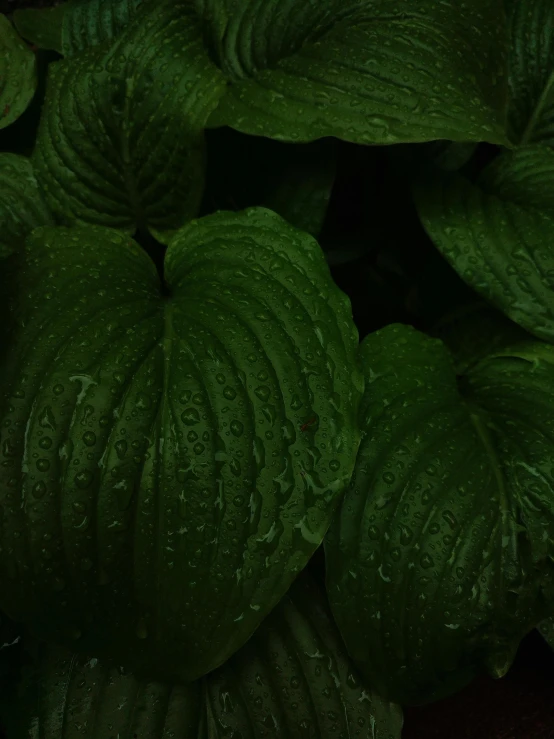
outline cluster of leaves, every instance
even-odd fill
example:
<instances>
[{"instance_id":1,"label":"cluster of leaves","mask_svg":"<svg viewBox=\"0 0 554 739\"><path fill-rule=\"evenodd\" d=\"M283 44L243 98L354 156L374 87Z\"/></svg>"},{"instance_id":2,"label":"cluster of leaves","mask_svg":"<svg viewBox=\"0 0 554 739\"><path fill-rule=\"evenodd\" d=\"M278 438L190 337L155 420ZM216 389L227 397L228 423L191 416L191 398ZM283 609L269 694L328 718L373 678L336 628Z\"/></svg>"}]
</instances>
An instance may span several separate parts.
<instances>
[{"instance_id":1,"label":"cluster of leaves","mask_svg":"<svg viewBox=\"0 0 554 739\"><path fill-rule=\"evenodd\" d=\"M549 240L554 224L554 4L545 0L69 0L49 8L19 10L0 18L0 244L3 305L0 414L0 572L2 720L9 737L269 738L400 738L401 706L431 701L459 690L481 670L505 675L523 636L536 626L551 640L554 600L554 259Z\"/></svg>"}]
</instances>

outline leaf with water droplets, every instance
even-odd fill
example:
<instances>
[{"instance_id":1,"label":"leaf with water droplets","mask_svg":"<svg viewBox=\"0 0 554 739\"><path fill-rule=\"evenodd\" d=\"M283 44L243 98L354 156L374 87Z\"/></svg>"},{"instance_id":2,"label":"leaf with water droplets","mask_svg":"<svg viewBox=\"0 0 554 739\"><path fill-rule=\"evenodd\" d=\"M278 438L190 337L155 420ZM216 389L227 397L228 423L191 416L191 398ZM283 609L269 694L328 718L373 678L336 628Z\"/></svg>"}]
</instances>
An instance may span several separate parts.
<instances>
[{"instance_id":1,"label":"leaf with water droplets","mask_svg":"<svg viewBox=\"0 0 554 739\"><path fill-rule=\"evenodd\" d=\"M365 683L351 662L332 618L326 599L312 579L304 573L243 648L221 668L210 675L206 681L207 695L214 739L235 736L250 739L272 736L281 739L333 739L341 736L353 739L401 739L402 712L399 706L382 698Z\"/></svg>"},{"instance_id":2,"label":"leaf with water droplets","mask_svg":"<svg viewBox=\"0 0 554 739\"><path fill-rule=\"evenodd\" d=\"M189 24L169 24L167 15L154 9L145 21L139 13L114 42L109 40L87 49L75 57L50 64L46 96L33 157L37 179L49 207L59 222L68 225L89 223L110 226L131 233L149 228L160 240L167 242L173 232L196 214L202 194L204 174L204 150L203 127L218 99L223 85L219 74L202 55L200 31L184 0L173 4L173 12L190 20Z\"/></svg>"},{"instance_id":3,"label":"leaf with water droplets","mask_svg":"<svg viewBox=\"0 0 554 739\"><path fill-rule=\"evenodd\" d=\"M62 25L65 12L72 4L72 0L68 0L65 2L49 8L20 8L15 10L13 14L13 21L20 35L38 48L52 50L62 54Z\"/></svg>"},{"instance_id":4,"label":"leaf with water droplets","mask_svg":"<svg viewBox=\"0 0 554 739\"><path fill-rule=\"evenodd\" d=\"M340 496L350 478L359 441L357 408L364 385L357 363L357 336L348 299L333 283L318 242L266 209L250 209L238 214L223 212L193 222L175 235L167 251L164 274L172 295L163 299L153 263L133 240L114 230L98 227L36 229L26 242L15 311L17 323L2 383L0 506L5 510L0 530L0 603L46 638L85 652L109 656L164 679L191 680L218 666L245 642L282 596L323 539Z\"/></svg>"},{"instance_id":5,"label":"leaf with water droplets","mask_svg":"<svg viewBox=\"0 0 554 739\"><path fill-rule=\"evenodd\" d=\"M501 0L473 0L463 3L453 0L363 2L287 0L196 0L196 7L204 21L206 41L212 59L230 82L224 97L210 119L210 125L230 125L246 133L291 141L310 141L327 135L362 144L387 144L436 140L506 142L505 123L507 100L506 31Z\"/></svg>"},{"instance_id":6,"label":"leaf with water droplets","mask_svg":"<svg viewBox=\"0 0 554 739\"><path fill-rule=\"evenodd\" d=\"M52 644L38 645L26 639L35 657L27 678L11 691L1 716L5 722L19 721L17 737L27 736L30 726L43 739L76 739L82 737L82 726L90 727L88 739L105 739L112 736L122 739L193 739L224 739L231 736L252 739L273 736L283 739L334 739L339 736L363 739L401 739L402 712L399 706L381 698L366 685L350 662L320 589L304 573L247 644L220 668L198 681L185 686L163 684L135 677L125 669L115 667L106 661L75 654Z\"/></svg>"},{"instance_id":7,"label":"leaf with water droplets","mask_svg":"<svg viewBox=\"0 0 554 739\"><path fill-rule=\"evenodd\" d=\"M26 639L34 656L31 666L27 667L18 689L4 708L2 718L10 726L16 721L19 732L12 737L40 737L44 739L81 739L86 726L87 739L106 739L111 736L120 739L203 739L205 727L203 698L201 681L185 685L171 685L138 678L128 671L107 661L75 653L54 644L39 643Z\"/></svg>"},{"instance_id":8,"label":"leaf with water droplets","mask_svg":"<svg viewBox=\"0 0 554 739\"><path fill-rule=\"evenodd\" d=\"M327 587L333 613L349 651L368 683L390 698L404 704L425 702L456 692L484 667L496 678L507 672L522 637L554 609L554 571L552 548L554 537L554 347L532 340L493 350L456 377L453 360L443 343L406 326L392 325L367 337L360 346L367 386L360 412L363 435L354 474L326 540Z\"/></svg>"},{"instance_id":9,"label":"leaf with water droplets","mask_svg":"<svg viewBox=\"0 0 554 739\"><path fill-rule=\"evenodd\" d=\"M0 130L14 122L27 108L34 95L37 85L36 62L35 55L19 35L8 18L0 13Z\"/></svg>"},{"instance_id":10,"label":"leaf with water droplets","mask_svg":"<svg viewBox=\"0 0 554 739\"><path fill-rule=\"evenodd\" d=\"M144 0L71 0L65 4L62 25L62 53L67 57L73 56L90 47L115 38L127 27L132 19L137 13Z\"/></svg>"},{"instance_id":11,"label":"leaf with water droplets","mask_svg":"<svg viewBox=\"0 0 554 739\"><path fill-rule=\"evenodd\" d=\"M550 146L554 144L554 6L551 0L505 0L508 23L509 44L508 63L510 92L508 114L509 131L511 140L520 145L539 142Z\"/></svg>"},{"instance_id":12,"label":"leaf with water droplets","mask_svg":"<svg viewBox=\"0 0 554 739\"><path fill-rule=\"evenodd\" d=\"M551 245L551 234L554 228L554 149L536 143L502 154L485 168L475 183L458 174L446 175L437 171L419 181L414 190L416 203L423 226L437 247L467 284L505 313L509 318L539 338L554 342L554 250Z\"/></svg>"},{"instance_id":13,"label":"leaf with water droplets","mask_svg":"<svg viewBox=\"0 0 554 739\"><path fill-rule=\"evenodd\" d=\"M0 220L2 227L0 234L0 257L8 256L23 242L25 238L35 227L54 224L52 218L38 189L31 162L28 158L15 154L2 152L0 156Z\"/></svg>"}]
</instances>

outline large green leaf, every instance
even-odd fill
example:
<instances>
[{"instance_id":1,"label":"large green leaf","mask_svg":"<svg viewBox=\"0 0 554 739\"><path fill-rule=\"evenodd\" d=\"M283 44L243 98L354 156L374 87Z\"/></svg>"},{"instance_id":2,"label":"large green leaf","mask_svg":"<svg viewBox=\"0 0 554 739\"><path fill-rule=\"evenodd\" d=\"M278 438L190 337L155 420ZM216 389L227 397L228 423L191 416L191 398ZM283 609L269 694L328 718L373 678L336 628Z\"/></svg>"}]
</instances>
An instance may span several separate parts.
<instances>
[{"instance_id":1,"label":"large green leaf","mask_svg":"<svg viewBox=\"0 0 554 739\"><path fill-rule=\"evenodd\" d=\"M53 224L52 218L46 206L38 189L31 162L27 157L9 153L0 153L0 258L4 258L13 252L17 247L35 227Z\"/></svg>"},{"instance_id":2,"label":"large green leaf","mask_svg":"<svg viewBox=\"0 0 554 739\"><path fill-rule=\"evenodd\" d=\"M55 50L67 57L73 56L86 49L116 37L127 27L144 0L69 0L50 8L29 8L19 9L14 12L14 22L20 34L40 48Z\"/></svg>"},{"instance_id":3,"label":"large green leaf","mask_svg":"<svg viewBox=\"0 0 554 739\"><path fill-rule=\"evenodd\" d=\"M4 15L0 14L0 129L12 124L27 108L35 92L37 84L36 63L35 55L19 36L10 21Z\"/></svg>"},{"instance_id":4,"label":"large green leaf","mask_svg":"<svg viewBox=\"0 0 554 739\"><path fill-rule=\"evenodd\" d=\"M41 645L31 678L17 700L5 706L8 719L21 714L41 739L104 739L111 735L123 739L208 739L236 738L261 739L270 735L283 739L334 739L338 736L380 739L400 739L402 716L400 707L382 699L366 686L350 663L324 599L312 580L303 575L245 646L223 666L200 681L184 686L171 686L135 678L127 671L100 660L82 656L52 645Z\"/></svg>"},{"instance_id":5,"label":"large green leaf","mask_svg":"<svg viewBox=\"0 0 554 739\"><path fill-rule=\"evenodd\" d=\"M379 0L324 0L316 3L303 0L194 0L206 26L206 42L213 60L231 82L225 95L210 121L211 125L228 124L244 132L295 141L308 141L328 135L359 143L389 144L435 140L506 142L505 127L507 84L505 68L506 31L501 0L471 0L462 4L456 0L423 0L416 4L410 0L394 0L384 3Z\"/></svg>"},{"instance_id":6,"label":"large green leaf","mask_svg":"<svg viewBox=\"0 0 554 739\"><path fill-rule=\"evenodd\" d=\"M138 678L125 669L97 659L73 653L56 645L43 643L34 649L37 653L33 669L25 674L17 699L4 709L8 722L19 722L19 733L12 739L84 739L107 739L111 737L124 739L207 739L202 690L202 683L198 681L187 685L170 685Z\"/></svg>"},{"instance_id":7,"label":"large green leaf","mask_svg":"<svg viewBox=\"0 0 554 739\"><path fill-rule=\"evenodd\" d=\"M62 29L62 52L66 57L73 56L89 47L118 36L136 14L137 10L145 0L70 0L63 18Z\"/></svg>"},{"instance_id":8,"label":"large green leaf","mask_svg":"<svg viewBox=\"0 0 554 739\"><path fill-rule=\"evenodd\" d=\"M509 57L509 75L510 103L508 117L511 137L514 142L521 144L540 142L554 146L554 6L550 0L506 0L510 44Z\"/></svg>"},{"instance_id":9,"label":"large green leaf","mask_svg":"<svg viewBox=\"0 0 554 739\"><path fill-rule=\"evenodd\" d=\"M204 173L203 126L221 91L217 72L202 55L198 29L195 24L167 24L167 14L153 12L143 21L138 16L113 45L108 41L73 58L52 64L34 157L37 178L50 208L63 224L90 223L110 226L130 232L148 227L164 242L181 225L195 215L202 195ZM175 3L174 12L190 16L185 0Z\"/></svg>"},{"instance_id":10,"label":"large green leaf","mask_svg":"<svg viewBox=\"0 0 554 739\"><path fill-rule=\"evenodd\" d=\"M552 551L554 536L554 347L532 340L489 354L456 379L452 358L442 343L405 326L393 325L368 336L360 347L367 385L361 408L363 435L354 475L326 541L327 584L333 612L349 651L371 685L401 703L425 702L457 691L483 667L496 677L507 672L521 638L554 608L554 569Z\"/></svg>"},{"instance_id":11,"label":"large green leaf","mask_svg":"<svg viewBox=\"0 0 554 739\"><path fill-rule=\"evenodd\" d=\"M554 342L554 252L551 241L554 225L554 150L543 145L530 145L501 155L488 166L475 184L458 174L448 175L438 172L418 183L415 189L416 202L423 225L434 243L467 284L493 303L515 322L542 339Z\"/></svg>"},{"instance_id":12,"label":"large green leaf","mask_svg":"<svg viewBox=\"0 0 554 739\"><path fill-rule=\"evenodd\" d=\"M363 385L356 358L357 336L348 299L336 288L317 242L263 208L236 214L223 212L192 223L177 233L166 254L166 278L172 297L163 299L153 264L130 238L102 227L36 229L28 240L20 284L19 324L2 384L5 398L1 424L0 504L4 511L0 532L0 606L44 637L100 657L105 654L164 679L193 679L218 666L243 643L282 596L324 537L340 495L350 478L359 441L357 407Z\"/></svg>"},{"instance_id":13,"label":"large green leaf","mask_svg":"<svg viewBox=\"0 0 554 739\"><path fill-rule=\"evenodd\" d=\"M290 591L242 649L220 669L208 676L206 682L212 728L215 737L241 737L245 739L261 739L270 735L282 739L331 739L337 737L370 737L374 739L401 739L402 713L399 706L380 697L365 684L349 659L326 602L315 582L303 574L293 586Z\"/></svg>"}]
</instances>

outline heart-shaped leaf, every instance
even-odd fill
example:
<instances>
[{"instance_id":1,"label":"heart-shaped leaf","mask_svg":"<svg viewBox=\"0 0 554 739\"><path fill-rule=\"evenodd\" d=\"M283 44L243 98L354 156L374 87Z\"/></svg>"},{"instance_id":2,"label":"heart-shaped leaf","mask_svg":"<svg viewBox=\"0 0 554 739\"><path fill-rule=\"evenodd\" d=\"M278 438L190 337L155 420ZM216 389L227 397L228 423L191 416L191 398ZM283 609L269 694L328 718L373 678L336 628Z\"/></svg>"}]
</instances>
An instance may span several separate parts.
<instances>
[{"instance_id":1,"label":"heart-shaped leaf","mask_svg":"<svg viewBox=\"0 0 554 739\"><path fill-rule=\"evenodd\" d=\"M167 25L164 13L151 13L146 21L138 17L114 43L106 42L72 58L51 65L45 105L41 119L34 159L37 178L49 207L59 221L67 225L87 223L106 225L132 233L138 228L149 228L161 241L167 241L175 230L196 214L202 194L204 173L203 125L222 91L218 73L201 54L201 39L196 25ZM174 11L191 14L182 0Z\"/></svg>"},{"instance_id":2,"label":"heart-shaped leaf","mask_svg":"<svg viewBox=\"0 0 554 739\"><path fill-rule=\"evenodd\" d=\"M204 22L206 41L212 58L231 83L209 125L230 125L247 133L295 141L310 141L323 136L335 136L352 142L386 144L435 140L508 142L504 131L507 100L506 31L501 0L474 0L461 4L455 0L423 0L415 5L411 0L395 0L385 3L375 0L325 0L315 3L293 0L196 0L197 9Z\"/></svg>"},{"instance_id":3,"label":"heart-shaped leaf","mask_svg":"<svg viewBox=\"0 0 554 739\"><path fill-rule=\"evenodd\" d=\"M335 286L317 242L263 208L236 214L223 212L191 223L173 238L166 256L166 278L172 297L163 299L153 264L131 239L103 227L38 229L28 238L15 312L20 320L2 382L5 397L1 425L0 505L4 511L0 526L0 605L39 635L83 652L109 656L165 680L193 680L219 665L244 643L285 592L321 542L352 471L359 440L357 409L363 386L356 359L357 337L348 300Z\"/></svg>"},{"instance_id":4,"label":"heart-shaped leaf","mask_svg":"<svg viewBox=\"0 0 554 739\"><path fill-rule=\"evenodd\" d=\"M510 48L509 53L509 77L510 99L508 117L511 140L519 144L539 142L553 146L554 140L554 6L550 0L505 0L508 22Z\"/></svg>"},{"instance_id":5,"label":"heart-shaped leaf","mask_svg":"<svg viewBox=\"0 0 554 739\"><path fill-rule=\"evenodd\" d=\"M521 638L554 609L554 569L551 555L554 536L554 347L532 340L488 354L457 379L451 357L443 344L406 326L392 325L367 337L360 347L367 385L361 408L363 435L354 475L326 540L327 585L332 609L350 655L372 686L401 703L422 703L457 691L483 667L496 677L507 672Z\"/></svg>"},{"instance_id":6,"label":"heart-shaped leaf","mask_svg":"<svg viewBox=\"0 0 554 739\"><path fill-rule=\"evenodd\" d=\"M554 225L554 151L545 145L530 145L501 155L488 166L475 184L458 174L445 175L437 171L417 184L414 192L420 218L428 234L441 252L467 284L493 303L511 319L535 335L550 342L554 341L554 252L550 243Z\"/></svg>"},{"instance_id":7,"label":"heart-shaped leaf","mask_svg":"<svg viewBox=\"0 0 554 739\"><path fill-rule=\"evenodd\" d=\"M38 189L31 162L28 158L10 153L0 153L0 222L2 226L0 233L0 258L6 257L14 251L17 247L34 228L45 225L53 225L52 218L46 206Z\"/></svg>"},{"instance_id":8,"label":"heart-shaped leaf","mask_svg":"<svg viewBox=\"0 0 554 739\"><path fill-rule=\"evenodd\" d=\"M34 54L17 33L12 24L5 15L0 14L0 129L12 124L27 108L35 92L37 84L36 61Z\"/></svg>"}]
</instances>

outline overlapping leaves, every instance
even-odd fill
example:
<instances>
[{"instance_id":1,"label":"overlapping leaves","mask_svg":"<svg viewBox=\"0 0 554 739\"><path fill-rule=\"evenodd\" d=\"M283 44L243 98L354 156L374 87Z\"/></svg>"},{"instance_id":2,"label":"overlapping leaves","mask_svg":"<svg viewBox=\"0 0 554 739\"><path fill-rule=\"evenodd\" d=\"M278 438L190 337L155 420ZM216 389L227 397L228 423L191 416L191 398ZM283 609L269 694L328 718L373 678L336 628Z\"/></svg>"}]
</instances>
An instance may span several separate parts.
<instances>
[{"instance_id":1,"label":"overlapping leaves","mask_svg":"<svg viewBox=\"0 0 554 739\"><path fill-rule=\"evenodd\" d=\"M491 352L456 378L452 359L443 344L408 327L393 325L367 337L360 348L367 385L360 413L364 430L354 475L326 541L327 586L333 612L351 656L373 686L403 703L427 701L458 690L484 666L494 677L506 674L521 638L554 608L554 571L551 554L554 537L554 453L553 446L554 348L534 340Z\"/></svg>"},{"instance_id":2,"label":"overlapping leaves","mask_svg":"<svg viewBox=\"0 0 554 739\"><path fill-rule=\"evenodd\" d=\"M380 698L365 685L348 659L324 598L311 578L303 574L249 642L221 668L195 683L175 686L138 679L126 670L96 659L77 655L52 645L40 645L32 674L28 670L25 689L21 690L19 699L6 708L9 718L18 714L20 723L33 726L43 739L73 739L85 735L90 739L101 739L113 735L123 739L161 739L178 738L217 739L238 735L246 739L263 739L270 731L281 739L303 736L309 739L331 739L336 736L354 737L371 736L375 739L399 739L403 716L398 706Z\"/></svg>"},{"instance_id":3,"label":"overlapping leaves","mask_svg":"<svg viewBox=\"0 0 554 739\"><path fill-rule=\"evenodd\" d=\"M36 634L98 657L107 655L162 679L193 679L218 666L244 642L281 597L323 539L340 494L350 479L359 439L356 411L363 384L356 362L357 335L346 298L333 283L318 243L269 211L254 208L240 214L220 213L192 223L172 239L164 264L171 297L162 299L153 263L130 238L107 228L38 229L28 238L16 312L19 324L4 373L0 481L1 526L0 607L32 628Z\"/></svg>"},{"instance_id":4,"label":"overlapping leaves","mask_svg":"<svg viewBox=\"0 0 554 739\"><path fill-rule=\"evenodd\" d=\"M551 245L551 236L554 225L554 203L552 185L554 181L554 150L544 145L530 145L502 154L485 169L475 184L460 174L447 175L437 170L415 186L415 197L422 223L436 246L469 285L505 312L507 316L535 335L550 342L554 341L554 252Z\"/></svg>"}]
</instances>

